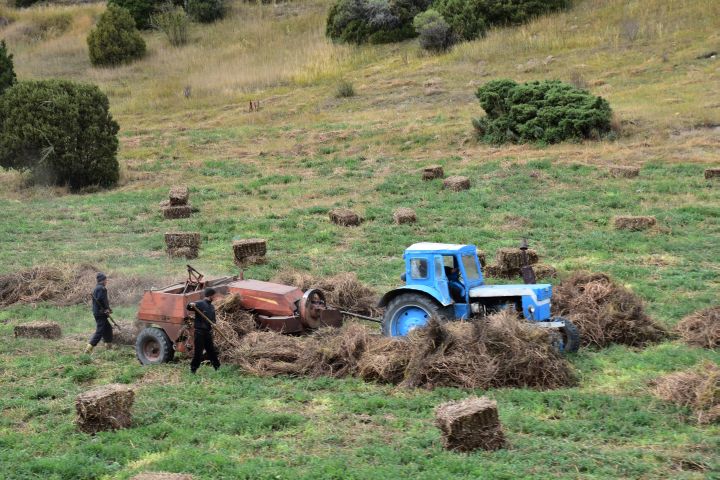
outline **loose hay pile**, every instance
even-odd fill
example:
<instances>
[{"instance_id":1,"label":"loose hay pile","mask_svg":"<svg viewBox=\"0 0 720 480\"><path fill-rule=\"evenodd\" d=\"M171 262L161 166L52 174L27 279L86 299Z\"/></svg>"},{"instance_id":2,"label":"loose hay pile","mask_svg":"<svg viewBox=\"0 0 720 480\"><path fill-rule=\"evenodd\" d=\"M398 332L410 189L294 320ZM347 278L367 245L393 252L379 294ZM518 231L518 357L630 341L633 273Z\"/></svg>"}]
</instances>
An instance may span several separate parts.
<instances>
[{"instance_id":1,"label":"loose hay pile","mask_svg":"<svg viewBox=\"0 0 720 480\"><path fill-rule=\"evenodd\" d=\"M627 166L615 165L609 167L609 171L610 175L616 178L634 178L639 176L640 171L640 167Z\"/></svg>"},{"instance_id":2,"label":"loose hay pile","mask_svg":"<svg viewBox=\"0 0 720 480\"><path fill-rule=\"evenodd\" d=\"M236 240L232 243L234 262L238 267L243 268L248 265L262 263L264 260L267 250L267 243L265 239L251 238L253 239L248 239Z\"/></svg>"},{"instance_id":3,"label":"loose hay pile","mask_svg":"<svg viewBox=\"0 0 720 480\"><path fill-rule=\"evenodd\" d=\"M250 312L242 308L241 297L239 294L233 294L223 297L216 305L216 322L215 330L219 332L215 337L215 343L222 354L239 345L239 339L247 334L256 330L257 326L255 316Z\"/></svg>"},{"instance_id":4,"label":"loose hay pile","mask_svg":"<svg viewBox=\"0 0 720 480\"><path fill-rule=\"evenodd\" d=\"M603 347L616 343L632 346L643 346L648 343L662 341L667 335L667 331L645 313L642 300L629 290L611 280L607 275L600 273L577 272L553 289L552 305L553 313L569 320L577 326L580 332L582 344Z\"/></svg>"},{"instance_id":5,"label":"loose hay pile","mask_svg":"<svg viewBox=\"0 0 720 480\"><path fill-rule=\"evenodd\" d=\"M720 367L707 361L698 368L674 373L659 378L652 382L653 392L658 398L692 409L696 416L698 423L707 424L720 422Z\"/></svg>"},{"instance_id":6,"label":"loose hay pile","mask_svg":"<svg viewBox=\"0 0 720 480\"><path fill-rule=\"evenodd\" d=\"M435 423L442 432L443 445L446 449L466 452L481 449L493 451L504 447L506 443L504 434L498 417L497 402L484 397L471 397L461 401L452 401L441 404L435 409Z\"/></svg>"},{"instance_id":7,"label":"loose hay pile","mask_svg":"<svg viewBox=\"0 0 720 480\"><path fill-rule=\"evenodd\" d=\"M330 211L329 216L330 220L334 223L341 226L356 226L361 223L361 219L359 215L351 210L344 208L338 208Z\"/></svg>"},{"instance_id":8,"label":"loose hay pile","mask_svg":"<svg viewBox=\"0 0 720 480\"><path fill-rule=\"evenodd\" d=\"M199 232L166 232L164 236L166 247L166 251L169 256L173 258L181 258L192 259L197 258L201 242L201 237Z\"/></svg>"},{"instance_id":9,"label":"loose hay pile","mask_svg":"<svg viewBox=\"0 0 720 480\"><path fill-rule=\"evenodd\" d=\"M615 229L619 230L640 231L649 229L657 224L655 216L618 216L613 219L613 222Z\"/></svg>"},{"instance_id":10,"label":"loose hay pile","mask_svg":"<svg viewBox=\"0 0 720 480\"><path fill-rule=\"evenodd\" d=\"M393 220L396 225L415 223L417 220L416 214L414 210L409 208L402 207L397 209L393 213Z\"/></svg>"},{"instance_id":11,"label":"loose hay pile","mask_svg":"<svg viewBox=\"0 0 720 480\"><path fill-rule=\"evenodd\" d=\"M711 349L720 347L720 306L715 306L692 314L682 319L676 327L676 330L684 341L689 345L699 347Z\"/></svg>"},{"instance_id":12,"label":"loose hay pile","mask_svg":"<svg viewBox=\"0 0 720 480\"><path fill-rule=\"evenodd\" d=\"M444 171L442 166L436 165L428 166L423 168L422 176L422 180L426 181L431 180L438 178L444 178Z\"/></svg>"},{"instance_id":13,"label":"loose hay pile","mask_svg":"<svg viewBox=\"0 0 720 480\"><path fill-rule=\"evenodd\" d=\"M58 323L49 321L35 321L14 326L14 337L21 337L34 338L57 339L62 336L61 326Z\"/></svg>"},{"instance_id":14,"label":"loose hay pile","mask_svg":"<svg viewBox=\"0 0 720 480\"><path fill-rule=\"evenodd\" d=\"M119 329L113 324L113 337L112 344L134 346L141 329L140 325L130 321L122 320L115 320L119 326Z\"/></svg>"},{"instance_id":15,"label":"loose hay pile","mask_svg":"<svg viewBox=\"0 0 720 480\"><path fill-rule=\"evenodd\" d=\"M452 176L443 180L443 187L448 190L456 192L470 189L470 181L468 177L460 176Z\"/></svg>"},{"instance_id":16,"label":"loose hay pile","mask_svg":"<svg viewBox=\"0 0 720 480\"><path fill-rule=\"evenodd\" d=\"M76 399L77 423L78 429L86 433L94 434L100 431L128 428L132 422L131 410L134 400L134 391L126 385L116 384L109 384L80 394Z\"/></svg>"}]
</instances>

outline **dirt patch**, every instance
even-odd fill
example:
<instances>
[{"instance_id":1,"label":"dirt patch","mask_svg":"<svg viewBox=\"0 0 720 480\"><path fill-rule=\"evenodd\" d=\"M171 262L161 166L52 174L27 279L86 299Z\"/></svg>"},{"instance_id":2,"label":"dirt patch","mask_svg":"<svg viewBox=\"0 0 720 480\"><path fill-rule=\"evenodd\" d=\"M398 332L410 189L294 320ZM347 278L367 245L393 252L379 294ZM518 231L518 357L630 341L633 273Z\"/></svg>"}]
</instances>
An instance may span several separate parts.
<instances>
[{"instance_id":1,"label":"dirt patch","mask_svg":"<svg viewBox=\"0 0 720 480\"><path fill-rule=\"evenodd\" d=\"M640 231L649 229L657 224L656 218L653 216L618 216L613 218L613 224L616 230Z\"/></svg>"},{"instance_id":2,"label":"dirt patch","mask_svg":"<svg viewBox=\"0 0 720 480\"><path fill-rule=\"evenodd\" d=\"M683 318L678 324L675 329L686 343L692 346L712 349L720 347L720 305L699 311Z\"/></svg>"},{"instance_id":3,"label":"dirt patch","mask_svg":"<svg viewBox=\"0 0 720 480\"><path fill-rule=\"evenodd\" d=\"M616 343L637 347L662 340L668 336L666 330L647 315L644 310L643 301L631 291L611 280L609 276L600 273L576 272L553 289L552 304L553 313L569 320L577 326L580 332L582 345L604 347Z\"/></svg>"},{"instance_id":4,"label":"dirt patch","mask_svg":"<svg viewBox=\"0 0 720 480\"><path fill-rule=\"evenodd\" d=\"M344 208L338 208L330 211L329 216L330 220L334 223L341 226L356 226L361 223L361 219L359 215L351 210Z\"/></svg>"},{"instance_id":5,"label":"dirt patch","mask_svg":"<svg viewBox=\"0 0 720 480\"><path fill-rule=\"evenodd\" d=\"M459 401L452 401L441 404L435 410L435 423L442 432L443 445L446 449L466 452L480 449L492 451L502 448L506 445L505 438L499 420L496 402L485 397L472 397Z\"/></svg>"},{"instance_id":6,"label":"dirt patch","mask_svg":"<svg viewBox=\"0 0 720 480\"><path fill-rule=\"evenodd\" d=\"M61 338L62 334L60 325L56 322L42 321L35 321L14 326L14 336L17 337L35 338L56 339Z\"/></svg>"},{"instance_id":7,"label":"dirt patch","mask_svg":"<svg viewBox=\"0 0 720 480\"><path fill-rule=\"evenodd\" d=\"M77 428L83 432L93 434L101 431L128 428L132 422L131 410L134 400L134 391L126 385L116 384L110 384L80 394L76 400L77 421Z\"/></svg>"},{"instance_id":8,"label":"dirt patch","mask_svg":"<svg viewBox=\"0 0 720 480\"><path fill-rule=\"evenodd\" d=\"M674 403L678 405L691 408L696 416L698 423L707 424L720 422L720 367L713 363L707 362L694 369L673 373L659 378L651 382L654 394L660 399Z\"/></svg>"}]
</instances>

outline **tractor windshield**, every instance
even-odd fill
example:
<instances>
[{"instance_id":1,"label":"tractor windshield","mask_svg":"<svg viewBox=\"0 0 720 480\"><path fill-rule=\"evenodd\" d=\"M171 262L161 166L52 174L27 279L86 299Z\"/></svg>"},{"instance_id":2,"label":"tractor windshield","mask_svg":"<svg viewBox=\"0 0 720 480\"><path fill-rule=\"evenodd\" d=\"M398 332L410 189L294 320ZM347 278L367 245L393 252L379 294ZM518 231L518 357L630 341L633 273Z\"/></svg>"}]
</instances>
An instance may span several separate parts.
<instances>
[{"instance_id":1,"label":"tractor windshield","mask_svg":"<svg viewBox=\"0 0 720 480\"><path fill-rule=\"evenodd\" d=\"M475 280L479 279L479 273L478 271L476 257L472 255L462 255L462 261L466 275L468 276L467 280Z\"/></svg>"}]
</instances>

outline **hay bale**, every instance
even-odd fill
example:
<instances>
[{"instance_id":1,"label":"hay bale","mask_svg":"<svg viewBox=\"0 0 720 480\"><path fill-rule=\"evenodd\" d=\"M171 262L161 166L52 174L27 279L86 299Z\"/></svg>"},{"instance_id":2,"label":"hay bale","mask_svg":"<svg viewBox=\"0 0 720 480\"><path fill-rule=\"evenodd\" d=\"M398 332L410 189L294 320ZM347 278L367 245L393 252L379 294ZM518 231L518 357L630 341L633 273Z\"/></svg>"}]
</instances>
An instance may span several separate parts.
<instances>
[{"instance_id":1,"label":"hay bale","mask_svg":"<svg viewBox=\"0 0 720 480\"><path fill-rule=\"evenodd\" d=\"M470 189L470 181L468 177L460 176L452 176L443 180L443 188L456 192Z\"/></svg>"},{"instance_id":2,"label":"hay bale","mask_svg":"<svg viewBox=\"0 0 720 480\"><path fill-rule=\"evenodd\" d=\"M666 375L652 381L654 395L661 399L683 407L688 407L692 409L699 424L720 423L720 367L712 362L705 362L696 368Z\"/></svg>"},{"instance_id":3,"label":"hay bale","mask_svg":"<svg viewBox=\"0 0 720 480\"><path fill-rule=\"evenodd\" d=\"M438 178L444 178L444 171L442 166L436 165L431 166L423 167L422 176L422 180L425 181L432 180Z\"/></svg>"},{"instance_id":4,"label":"hay bale","mask_svg":"<svg viewBox=\"0 0 720 480\"><path fill-rule=\"evenodd\" d=\"M713 349L720 347L720 305L699 311L687 316L680 321L676 327L675 330L686 343L691 346Z\"/></svg>"},{"instance_id":5,"label":"hay bale","mask_svg":"<svg viewBox=\"0 0 720 480\"><path fill-rule=\"evenodd\" d=\"M166 232L164 235L165 243L167 248L172 249L183 247L199 247L201 243L201 236L199 232Z\"/></svg>"},{"instance_id":6,"label":"hay bale","mask_svg":"<svg viewBox=\"0 0 720 480\"><path fill-rule=\"evenodd\" d=\"M499 248L496 253L496 264L506 271L520 270L524 264L522 250L518 248ZM531 249L527 249L527 257L529 265L533 265L539 262L539 256L535 250Z\"/></svg>"},{"instance_id":7,"label":"hay bale","mask_svg":"<svg viewBox=\"0 0 720 480\"><path fill-rule=\"evenodd\" d=\"M397 209L393 212L393 217L394 223L398 225L405 224L415 223L417 219L415 211L409 208L402 207Z\"/></svg>"},{"instance_id":8,"label":"hay bale","mask_svg":"<svg viewBox=\"0 0 720 480\"><path fill-rule=\"evenodd\" d=\"M187 186L183 185L179 185L171 188L169 192L169 199L170 205L175 206L182 206L188 204L189 196L189 190Z\"/></svg>"},{"instance_id":9,"label":"hay bale","mask_svg":"<svg viewBox=\"0 0 720 480\"><path fill-rule=\"evenodd\" d=\"M165 200L161 200L158 205L161 207L161 208L170 206L170 200L168 199L163 199Z\"/></svg>"},{"instance_id":10,"label":"hay bale","mask_svg":"<svg viewBox=\"0 0 720 480\"><path fill-rule=\"evenodd\" d=\"M110 384L82 393L76 398L77 424L78 429L83 432L93 434L100 431L121 429L130 427L132 421L131 410L134 400L134 392L128 385Z\"/></svg>"},{"instance_id":11,"label":"hay bale","mask_svg":"<svg viewBox=\"0 0 720 480\"><path fill-rule=\"evenodd\" d=\"M639 176L640 171L640 167L628 166L614 165L609 167L609 172L612 177L619 178L634 178Z\"/></svg>"},{"instance_id":12,"label":"hay bale","mask_svg":"<svg viewBox=\"0 0 720 480\"><path fill-rule=\"evenodd\" d=\"M47 321L35 321L14 326L14 337L21 337L34 338L57 339L62 336L62 332L60 326L57 322Z\"/></svg>"},{"instance_id":13,"label":"hay bale","mask_svg":"<svg viewBox=\"0 0 720 480\"><path fill-rule=\"evenodd\" d=\"M161 208L163 215L165 219L174 219L189 218L191 215L193 210L191 205L182 205L174 206L169 206Z\"/></svg>"},{"instance_id":14,"label":"hay bale","mask_svg":"<svg viewBox=\"0 0 720 480\"><path fill-rule=\"evenodd\" d=\"M138 474L131 478L131 480L193 480L194 478L191 474L186 474L163 472L143 472Z\"/></svg>"},{"instance_id":15,"label":"hay bale","mask_svg":"<svg viewBox=\"0 0 720 480\"><path fill-rule=\"evenodd\" d=\"M360 216L351 210L344 208L337 208L330 211L329 214L330 220L334 223L341 226L356 226L360 224L361 220Z\"/></svg>"},{"instance_id":16,"label":"hay bale","mask_svg":"<svg viewBox=\"0 0 720 480\"><path fill-rule=\"evenodd\" d=\"M441 430L443 444L446 449L466 452L480 449L492 451L503 448L506 444L504 435L499 421L496 401L483 397L471 397L460 401L452 401L441 404L435 409L435 424Z\"/></svg>"},{"instance_id":17,"label":"hay bale","mask_svg":"<svg viewBox=\"0 0 720 480\"><path fill-rule=\"evenodd\" d=\"M551 265L543 264L537 264L532 267L536 275L536 278L540 279L557 278L557 269Z\"/></svg>"},{"instance_id":18,"label":"hay bale","mask_svg":"<svg viewBox=\"0 0 720 480\"><path fill-rule=\"evenodd\" d=\"M639 231L646 230L656 225L656 218L653 216L614 216L613 222L615 229L620 230Z\"/></svg>"},{"instance_id":19,"label":"hay bale","mask_svg":"<svg viewBox=\"0 0 720 480\"><path fill-rule=\"evenodd\" d=\"M238 267L243 268L248 265L264 263L267 249L267 243L265 239L252 238L250 239L246 239L236 240L232 243L234 262Z\"/></svg>"},{"instance_id":20,"label":"hay bale","mask_svg":"<svg viewBox=\"0 0 720 480\"><path fill-rule=\"evenodd\" d=\"M481 267L483 267L484 268L486 264L486 252L479 250L477 250L477 254Z\"/></svg>"},{"instance_id":21,"label":"hay bale","mask_svg":"<svg viewBox=\"0 0 720 480\"><path fill-rule=\"evenodd\" d=\"M199 249L196 247L180 247L178 248L170 248L166 249L166 252L170 258L177 258L194 259L198 257L199 253Z\"/></svg>"},{"instance_id":22,"label":"hay bale","mask_svg":"<svg viewBox=\"0 0 720 480\"><path fill-rule=\"evenodd\" d=\"M576 272L553 288L552 306L553 314L568 319L578 327L583 346L593 345L601 348L616 343L639 347L651 343L660 341L667 337L667 331L645 313L643 301L631 291L611 280L609 276L601 273Z\"/></svg>"},{"instance_id":23,"label":"hay bale","mask_svg":"<svg viewBox=\"0 0 720 480\"><path fill-rule=\"evenodd\" d=\"M720 178L720 168L709 168L704 171L704 175L705 179Z\"/></svg>"}]
</instances>

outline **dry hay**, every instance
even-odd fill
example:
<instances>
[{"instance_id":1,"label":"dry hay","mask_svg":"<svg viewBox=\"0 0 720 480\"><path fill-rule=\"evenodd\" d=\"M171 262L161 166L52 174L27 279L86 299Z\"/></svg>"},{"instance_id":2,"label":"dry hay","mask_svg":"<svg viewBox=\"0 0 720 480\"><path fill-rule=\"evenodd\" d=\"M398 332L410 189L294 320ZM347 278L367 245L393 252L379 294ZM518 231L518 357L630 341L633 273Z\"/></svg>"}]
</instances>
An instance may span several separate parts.
<instances>
[{"instance_id":1,"label":"dry hay","mask_svg":"<svg viewBox=\"0 0 720 480\"><path fill-rule=\"evenodd\" d=\"M543 264L537 264L532 267L536 275L536 278L540 279L557 278L557 269L551 265Z\"/></svg>"},{"instance_id":2,"label":"dry hay","mask_svg":"<svg viewBox=\"0 0 720 480\"><path fill-rule=\"evenodd\" d=\"M167 248L166 252L170 258L177 258L194 259L199 256L199 247L180 247L178 248Z\"/></svg>"},{"instance_id":3,"label":"dry hay","mask_svg":"<svg viewBox=\"0 0 720 480\"><path fill-rule=\"evenodd\" d=\"M166 232L164 235L165 244L168 249L174 249L184 247L199 247L201 243L201 236L199 232Z\"/></svg>"},{"instance_id":4,"label":"dry hay","mask_svg":"<svg viewBox=\"0 0 720 480\"><path fill-rule=\"evenodd\" d=\"M446 402L438 406L435 411L435 424L441 430L443 444L446 449L466 452L481 449L491 451L500 449L506 446L505 437L498 417L497 402L484 397L471 397L463 400Z\"/></svg>"},{"instance_id":5,"label":"dry hay","mask_svg":"<svg viewBox=\"0 0 720 480\"><path fill-rule=\"evenodd\" d=\"M248 239L236 240L232 243L234 262L238 267L243 268L248 265L264 263L267 250L267 243L265 239L251 238L253 239Z\"/></svg>"},{"instance_id":6,"label":"dry hay","mask_svg":"<svg viewBox=\"0 0 720 480\"><path fill-rule=\"evenodd\" d=\"M121 429L129 427L132 422L131 410L134 400L134 391L126 385L116 384L110 384L82 393L76 398L77 424L79 430L83 432L93 434L100 431Z\"/></svg>"},{"instance_id":7,"label":"dry hay","mask_svg":"<svg viewBox=\"0 0 720 480\"><path fill-rule=\"evenodd\" d=\"M327 303L332 306L342 310L369 316L377 316L381 311L377 306L379 298L373 289L358 280L356 274L351 272L338 274L331 277L316 277L308 273L290 270L279 272L273 279L272 282L294 286L304 291L313 288L318 288L325 294Z\"/></svg>"},{"instance_id":8,"label":"dry hay","mask_svg":"<svg viewBox=\"0 0 720 480\"><path fill-rule=\"evenodd\" d=\"M612 177L619 178L633 178L638 177L640 172L640 167L613 165L609 167L609 172Z\"/></svg>"},{"instance_id":9,"label":"dry hay","mask_svg":"<svg viewBox=\"0 0 720 480\"><path fill-rule=\"evenodd\" d=\"M116 320L116 322L119 326L119 328L113 324L113 337L112 344L135 346L137 336L142 328L140 324L132 321L122 320Z\"/></svg>"},{"instance_id":10,"label":"dry hay","mask_svg":"<svg viewBox=\"0 0 720 480\"><path fill-rule=\"evenodd\" d=\"M521 249L517 248L502 248L497 250L496 255L496 263L491 265L486 265L481 262L484 267L483 272L485 276L496 278L514 279L522 275L523 258ZM536 265L539 260L539 256L536 251L532 249L527 249L527 259L529 265L535 265L545 277L540 276L536 271L537 278L547 278L547 276L553 276L557 273L554 268L548 265Z\"/></svg>"},{"instance_id":11,"label":"dry hay","mask_svg":"<svg viewBox=\"0 0 720 480\"><path fill-rule=\"evenodd\" d=\"M170 205L175 206L180 206L187 205L189 198L189 190L187 186L183 185L179 185L171 188L169 192L169 201Z\"/></svg>"},{"instance_id":12,"label":"dry hay","mask_svg":"<svg viewBox=\"0 0 720 480\"><path fill-rule=\"evenodd\" d=\"M678 405L691 408L696 416L698 423L703 424L716 423L720 421L720 367L710 362L706 362L697 368L665 375L651 382L654 394L660 399L674 403Z\"/></svg>"},{"instance_id":13,"label":"dry hay","mask_svg":"<svg viewBox=\"0 0 720 480\"><path fill-rule=\"evenodd\" d=\"M684 341L689 345L699 347L712 349L720 347L720 305L699 311L687 316L680 321L676 327L676 330Z\"/></svg>"},{"instance_id":14,"label":"dry hay","mask_svg":"<svg viewBox=\"0 0 720 480\"><path fill-rule=\"evenodd\" d=\"M216 305L216 324L214 328L218 334L215 337L215 343L222 356L234 348L239 346L240 338L257 329L255 316L249 311L242 308L242 303L241 296L235 293L223 297Z\"/></svg>"},{"instance_id":15,"label":"dry hay","mask_svg":"<svg viewBox=\"0 0 720 480\"><path fill-rule=\"evenodd\" d=\"M393 220L395 224L399 225L404 224L415 223L417 220L416 214L414 210L409 208L402 207L397 209L393 213Z\"/></svg>"},{"instance_id":16,"label":"dry hay","mask_svg":"<svg viewBox=\"0 0 720 480\"><path fill-rule=\"evenodd\" d=\"M359 215L351 210L344 208L337 208L329 211L329 217L332 222L338 225L343 226L356 226L360 224L362 220Z\"/></svg>"},{"instance_id":17,"label":"dry hay","mask_svg":"<svg viewBox=\"0 0 720 480\"><path fill-rule=\"evenodd\" d=\"M296 363L303 349L311 347L311 337L298 337L280 334L273 331L256 331L243 336L238 346L222 353L226 362L237 365L247 372L259 376L273 376L286 374L299 375L303 374L301 366Z\"/></svg>"},{"instance_id":18,"label":"dry hay","mask_svg":"<svg viewBox=\"0 0 720 480\"><path fill-rule=\"evenodd\" d=\"M704 171L704 175L705 179L720 178L720 168L709 168Z\"/></svg>"},{"instance_id":19,"label":"dry hay","mask_svg":"<svg viewBox=\"0 0 720 480\"><path fill-rule=\"evenodd\" d=\"M613 224L616 230L620 230L639 231L646 230L656 225L656 218L653 216L618 216L613 218Z\"/></svg>"},{"instance_id":20,"label":"dry hay","mask_svg":"<svg viewBox=\"0 0 720 480\"><path fill-rule=\"evenodd\" d=\"M168 199L164 199L159 202L159 205L161 208L170 206L170 200Z\"/></svg>"},{"instance_id":21,"label":"dry hay","mask_svg":"<svg viewBox=\"0 0 720 480\"><path fill-rule=\"evenodd\" d=\"M172 206L161 207L161 210L165 219L174 219L189 218L192 213L192 207L189 205L182 205L174 206L170 205Z\"/></svg>"},{"instance_id":22,"label":"dry hay","mask_svg":"<svg viewBox=\"0 0 720 480\"><path fill-rule=\"evenodd\" d=\"M14 328L14 337L20 337L35 338L56 339L60 338L62 335L61 327L57 322L45 321L36 321L17 325Z\"/></svg>"},{"instance_id":23,"label":"dry hay","mask_svg":"<svg viewBox=\"0 0 720 480\"><path fill-rule=\"evenodd\" d=\"M142 472L132 477L130 480L193 480L194 478L191 474L186 474L163 472Z\"/></svg>"},{"instance_id":24,"label":"dry hay","mask_svg":"<svg viewBox=\"0 0 720 480\"><path fill-rule=\"evenodd\" d=\"M425 181L432 180L438 178L444 178L444 171L442 166L436 165L431 166L423 167L422 176L422 180Z\"/></svg>"},{"instance_id":25,"label":"dry hay","mask_svg":"<svg viewBox=\"0 0 720 480\"><path fill-rule=\"evenodd\" d=\"M636 347L663 340L667 335L667 331L645 313L642 300L631 291L611 280L609 276L601 273L577 272L553 288L552 307L554 314L564 317L576 325L580 332L582 345L604 347L614 343L618 343Z\"/></svg>"},{"instance_id":26,"label":"dry hay","mask_svg":"<svg viewBox=\"0 0 720 480\"><path fill-rule=\"evenodd\" d=\"M468 177L460 176L452 176L443 180L443 188L456 192L464 190L468 190L470 187L470 181Z\"/></svg>"}]
</instances>

